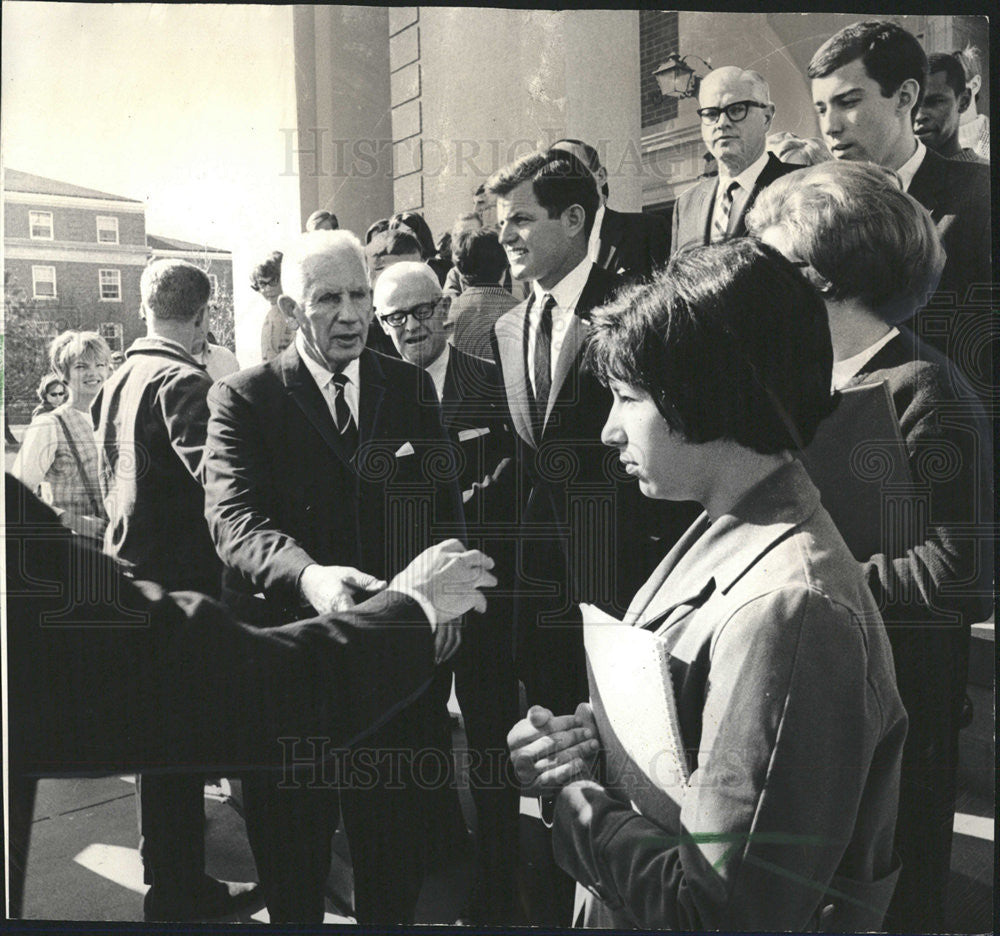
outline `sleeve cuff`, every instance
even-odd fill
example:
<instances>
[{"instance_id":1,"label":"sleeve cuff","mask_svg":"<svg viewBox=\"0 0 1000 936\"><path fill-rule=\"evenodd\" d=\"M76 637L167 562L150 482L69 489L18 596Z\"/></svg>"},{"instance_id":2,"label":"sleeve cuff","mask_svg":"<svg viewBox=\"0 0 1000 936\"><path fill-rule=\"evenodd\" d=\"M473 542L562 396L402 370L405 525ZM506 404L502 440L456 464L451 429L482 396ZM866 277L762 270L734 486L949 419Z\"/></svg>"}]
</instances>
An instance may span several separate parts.
<instances>
[{"instance_id":1,"label":"sleeve cuff","mask_svg":"<svg viewBox=\"0 0 1000 936\"><path fill-rule=\"evenodd\" d=\"M432 634L436 632L438 620L436 610L431 602L424 596L416 590L404 585L394 584L393 590L409 597L419 605L424 613L430 625Z\"/></svg>"}]
</instances>

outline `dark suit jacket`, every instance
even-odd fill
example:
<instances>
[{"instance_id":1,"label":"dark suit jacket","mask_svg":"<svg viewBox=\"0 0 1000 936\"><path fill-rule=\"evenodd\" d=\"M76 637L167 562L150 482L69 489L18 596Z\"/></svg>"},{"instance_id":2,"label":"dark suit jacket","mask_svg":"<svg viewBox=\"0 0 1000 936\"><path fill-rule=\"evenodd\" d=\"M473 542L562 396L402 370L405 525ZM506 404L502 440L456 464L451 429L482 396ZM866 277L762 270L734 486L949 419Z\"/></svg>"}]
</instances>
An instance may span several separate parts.
<instances>
[{"instance_id":1,"label":"dark suit jacket","mask_svg":"<svg viewBox=\"0 0 1000 936\"><path fill-rule=\"evenodd\" d=\"M976 380L976 389L992 383L992 372L963 353L964 348L980 343L971 330L979 328L982 321L991 321L995 314L989 300L988 284L992 283L991 260L991 203L989 165L947 159L928 149L907 191L929 211L941 237L947 256L936 296L916 321L920 336L953 359L963 373Z\"/></svg>"},{"instance_id":2,"label":"dark suit jacket","mask_svg":"<svg viewBox=\"0 0 1000 936\"><path fill-rule=\"evenodd\" d=\"M670 234L666 221L662 216L640 212L619 212L606 206L599 235L596 264L602 268L618 274L631 282L650 279L656 270L665 264L670 254Z\"/></svg>"},{"instance_id":3,"label":"dark suit jacket","mask_svg":"<svg viewBox=\"0 0 1000 936\"><path fill-rule=\"evenodd\" d=\"M485 476L491 475L491 484L513 475L514 439L509 423L502 380L499 369L492 361L471 355L452 346L450 350L441 403L443 423L448 435L461 454L459 480L465 503L467 521L475 520L475 515L470 516L470 505L480 503L483 499L478 494L494 493L483 490L468 498L463 495L472 489L473 482L482 482ZM509 504L498 504L499 511L509 511ZM488 499L495 502L499 499L494 495ZM507 493L513 496L512 486ZM507 458L507 465L501 464Z\"/></svg>"},{"instance_id":4,"label":"dark suit jacket","mask_svg":"<svg viewBox=\"0 0 1000 936\"><path fill-rule=\"evenodd\" d=\"M464 533L460 498L451 447L441 423L441 412L431 380L420 368L364 350L360 358L359 448L352 457L334 426L327 403L294 346L273 361L235 374L214 385L209 394L210 416L205 460L206 514L219 554L231 573L227 582L234 593L264 592L274 616L287 620L303 616L297 587L302 570L310 563L348 565L387 579L429 544Z\"/></svg>"},{"instance_id":5,"label":"dark suit jacket","mask_svg":"<svg viewBox=\"0 0 1000 936\"><path fill-rule=\"evenodd\" d=\"M18 916L36 776L91 775L197 766L219 772L257 767L283 768L287 753L278 738L328 737L330 752L369 733L426 686L434 671L431 630L414 601L384 592L352 611L264 630L241 623L215 602L193 592L167 593L156 584L125 579L115 561L64 528L53 512L9 474L5 478L10 739L12 912ZM164 541L163 549L183 549L183 544Z\"/></svg>"},{"instance_id":6,"label":"dark suit jacket","mask_svg":"<svg viewBox=\"0 0 1000 936\"><path fill-rule=\"evenodd\" d=\"M684 247L705 245L711 242L711 224L719 178L715 176L701 181L686 191L678 198L674 208L672 224L671 255ZM731 221L731 237L746 236L745 216L754 203L760 192L775 180L802 167L782 163L772 154L768 154L768 160L743 208L737 217Z\"/></svg>"},{"instance_id":7,"label":"dark suit jacket","mask_svg":"<svg viewBox=\"0 0 1000 936\"><path fill-rule=\"evenodd\" d=\"M500 318L494 331L495 354L501 368L512 423L518 436L519 500L521 537L519 562L518 626L521 644L532 639L531 631L563 656L534 661L535 667L562 668L586 688L578 603L587 600L623 613L632 595L674 540L686 529L696 512L669 503L645 500L634 481L620 467L617 454L599 439L611 405L611 393L581 366L589 312L609 299L621 285L621 279L594 265L568 328L552 384L545 423L539 437L532 426L526 365L527 321L533 295Z\"/></svg>"}]
</instances>

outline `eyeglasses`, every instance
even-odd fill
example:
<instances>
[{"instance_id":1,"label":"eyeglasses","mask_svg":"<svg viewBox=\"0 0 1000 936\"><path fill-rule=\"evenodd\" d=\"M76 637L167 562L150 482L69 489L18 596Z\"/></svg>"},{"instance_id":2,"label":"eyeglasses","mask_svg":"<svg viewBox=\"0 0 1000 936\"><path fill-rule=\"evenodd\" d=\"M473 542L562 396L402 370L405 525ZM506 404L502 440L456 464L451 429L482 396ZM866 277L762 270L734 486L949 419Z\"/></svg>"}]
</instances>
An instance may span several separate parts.
<instances>
[{"instance_id":1,"label":"eyeglasses","mask_svg":"<svg viewBox=\"0 0 1000 936\"><path fill-rule=\"evenodd\" d=\"M381 321L393 327L399 327L403 325L408 317L412 315L417 321L425 321L434 315L441 305L443 297L433 301L419 304L407 309L401 309L379 316Z\"/></svg>"},{"instance_id":2,"label":"eyeglasses","mask_svg":"<svg viewBox=\"0 0 1000 936\"><path fill-rule=\"evenodd\" d=\"M47 391L46 395L52 397L63 397L67 395L65 389L55 389Z\"/></svg>"},{"instance_id":3,"label":"eyeglasses","mask_svg":"<svg viewBox=\"0 0 1000 936\"><path fill-rule=\"evenodd\" d=\"M749 100L744 100L731 103L723 107L709 107L697 109L697 113L704 125L711 126L717 122L721 114L725 114L728 120L734 123L742 122L747 116L751 107L766 109L771 105Z\"/></svg>"}]
</instances>

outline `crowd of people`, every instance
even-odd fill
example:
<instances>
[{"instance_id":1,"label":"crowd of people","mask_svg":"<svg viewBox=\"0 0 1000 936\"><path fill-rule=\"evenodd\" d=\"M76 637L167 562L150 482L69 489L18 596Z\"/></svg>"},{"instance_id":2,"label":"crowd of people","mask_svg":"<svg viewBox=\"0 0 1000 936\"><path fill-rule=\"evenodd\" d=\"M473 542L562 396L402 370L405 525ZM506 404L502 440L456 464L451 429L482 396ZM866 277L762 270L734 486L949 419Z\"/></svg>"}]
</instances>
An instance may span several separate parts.
<instances>
[{"instance_id":1,"label":"crowd of people","mask_svg":"<svg viewBox=\"0 0 1000 936\"><path fill-rule=\"evenodd\" d=\"M136 769L147 920L204 920L263 898L272 922L321 923L333 834L342 820L350 848L358 923L411 923L424 877L466 850L469 836L459 805L447 702L453 681L468 741L468 780L476 811L475 882L460 923L736 931L939 931L943 926L971 626L991 614L992 372L983 352L996 327L978 292L991 284L988 130L974 114L976 55L926 55L917 38L889 21L849 25L819 47L808 68L822 141L771 132L775 109L765 77L735 64L712 69L700 83L698 118L714 168L677 199L671 218L611 209L609 176L594 146L568 137L497 170L440 241L415 211L373 221L361 239L321 208L298 237L253 268L252 287L270 304L261 335L262 364L245 368L208 338L209 277L186 261L154 260L140 280L146 331L112 373L110 348L94 333L60 334L7 490L11 643L12 866L21 868L35 775ZM202 789L207 770L238 774L260 888L206 875ZM855 445L889 461L897 442L906 483L892 488L898 508L857 517ZM587 636L604 626L642 633L657 662L635 656L610 684ZM547 837L529 863L518 834L522 794L537 795ZM95 640L45 622L86 613L106 626ZM674 753L672 781L641 755L651 743L656 759ZM655 705L641 689L652 664L659 682ZM46 585L74 588L75 611ZM858 423L861 399L883 420Z\"/></svg>"}]
</instances>

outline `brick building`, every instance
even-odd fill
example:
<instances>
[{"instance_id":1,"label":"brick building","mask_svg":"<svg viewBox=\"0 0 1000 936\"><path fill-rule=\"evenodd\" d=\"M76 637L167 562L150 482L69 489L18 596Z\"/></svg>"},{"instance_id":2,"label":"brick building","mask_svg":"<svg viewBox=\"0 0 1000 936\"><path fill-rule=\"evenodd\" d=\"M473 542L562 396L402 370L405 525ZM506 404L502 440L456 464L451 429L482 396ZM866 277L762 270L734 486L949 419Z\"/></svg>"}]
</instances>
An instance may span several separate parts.
<instances>
[{"instance_id":1,"label":"brick building","mask_svg":"<svg viewBox=\"0 0 1000 936\"><path fill-rule=\"evenodd\" d=\"M670 213L674 201L706 168L695 99L664 100L653 74L672 51L685 56L700 76L711 66L734 64L759 70L770 83L777 110L773 128L807 136L819 135L804 66L825 39L860 15L835 13L749 13L643 10L544 10L441 7L295 6L293 19L298 130L287 132L286 173L299 175L302 220L318 206L336 211L342 226L362 233L371 221L405 209L422 211L435 235L449 229L456 215L471 210L471 191L492 172L515 157L563 136L582 138L598 147L609 174L611 207ZM951 51L971 41L985 51L989 48L988 24L982 15L892 15L893 19L918 36L928 51ZM989 88L984 83L980 110L988 110Z\"/></svg>"},{"instance_id":2,"label":"brick building","mask_svg":"<svg viewBox=\"0 0 1000 936\"><path fill-rule=\"evenodd\" d=\"M13 334L8 323L5 377L12 419L24 418L21 409L35 405L26 392L44 371L44 348L50 338L67 329L96 331L106 339L113 350L123 350L146 331L138 312L140 305L139 281L143 268L152 257L177 257L189 260L208 272L216 294L232 295L232 257L231 252L147 233L144 202L7 168L4 173L4 287L7 300L14 299L31 326Z\"/></svg>"}]
</instances>

